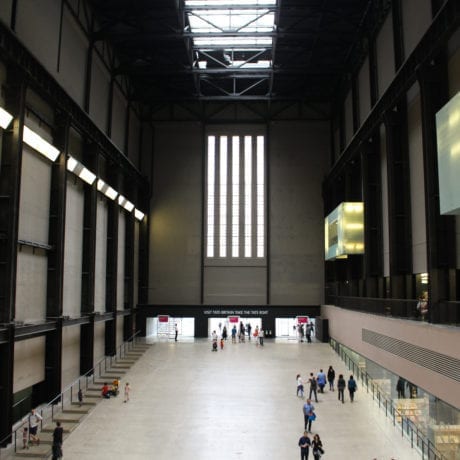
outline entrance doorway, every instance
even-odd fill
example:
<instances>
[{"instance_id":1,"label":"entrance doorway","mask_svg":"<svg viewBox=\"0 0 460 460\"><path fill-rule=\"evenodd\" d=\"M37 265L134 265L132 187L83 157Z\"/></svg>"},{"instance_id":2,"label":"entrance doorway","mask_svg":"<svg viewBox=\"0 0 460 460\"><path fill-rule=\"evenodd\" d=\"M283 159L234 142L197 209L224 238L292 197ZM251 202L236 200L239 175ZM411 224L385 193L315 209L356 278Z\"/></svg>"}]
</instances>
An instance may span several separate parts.
<instances>
[{"instance_id":1,"label":"entrance doorway","mask_svg":"<svg viewBox=\"0 0 460 460\"><path fill-rule=\"evenodd\" d=\"M256 327L261 328L262 322L261 318L253 317L237 317L239 318L237 323L231 322L230 321L229 317L221 317L219 318L208 318L208 337L211 337L213 331L217 331L216 332L220 338L221 337L224 326L227 328L227 337L231 340L231 331L234 325L235 325L237 329L237 333L239 332L240 322L243 322L245 329L245 334L246 340L248 337L248 326L250 323L251 329L251 335L252 335ZM235 319L235 316L230 317Z\"/></svg>"},{"instance_id":2,"label":"entrance doorway","mask_svg":"<svg viewBox=\"0 0 460 460\"><path fill-rule=\"evenodd\" d=\"M195 336L195 319L193 318L184 317L176 318L165 315L160 315L153 318L147 318L146 329L146 333L147 337L155 337L169 339L174 339L175 335L175 326L177 323L178 333L178 338L190 338Z\"/></svg>"},{"instance_id":3,"label":"entrance doorway","mask_svg":"<svg viewBox=\"0 0 460 460\"><path fill-rule=\"evenodd\" d=\"M299 319L302 318L306 318L306 322L302 323L305 329L306 324L310 323L313 325L312 338L315 334L315 319L305 316L300 317L288 318L275 318L275 329L276 337L282 338L286 338L290 340L295 340L300 339L299 335L298 326L300 322Z\"/></svg>"}]
</instances>

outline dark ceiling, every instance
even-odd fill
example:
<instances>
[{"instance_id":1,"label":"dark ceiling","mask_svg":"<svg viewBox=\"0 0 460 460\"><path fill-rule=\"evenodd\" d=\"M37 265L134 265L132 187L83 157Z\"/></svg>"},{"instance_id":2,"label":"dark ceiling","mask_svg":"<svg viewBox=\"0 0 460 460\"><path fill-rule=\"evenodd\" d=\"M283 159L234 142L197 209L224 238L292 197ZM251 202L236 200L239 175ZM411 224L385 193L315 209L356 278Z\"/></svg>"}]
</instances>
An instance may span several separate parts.
<instances>
[{"instance_id":1,"label":"dark ceiling","mask_svg":"<svg viewBox=\"0 0 460 460\"><path fill-rule=\"evenodd\" d=\"M333 100L347 75L355 70L362 61L366 48L366 38L374 33L388 10L389 0L278 0L277 5L271 8L275 13L276 32L272 33L274 49L262 50L260 57L273 61L272 69L229 69L220 64L219 54L224 50L215 50L203 57L194 47L183 0L90 0L97 22L94 38L110 42L118 58L114 70L115 74L128 76L134 92L132 97L148 105L164 101L207 100L300 100L308 102L329 102ZM198 69L197 60L207 58L209 64L206 69Z\"/></svg>"}]
</instances>

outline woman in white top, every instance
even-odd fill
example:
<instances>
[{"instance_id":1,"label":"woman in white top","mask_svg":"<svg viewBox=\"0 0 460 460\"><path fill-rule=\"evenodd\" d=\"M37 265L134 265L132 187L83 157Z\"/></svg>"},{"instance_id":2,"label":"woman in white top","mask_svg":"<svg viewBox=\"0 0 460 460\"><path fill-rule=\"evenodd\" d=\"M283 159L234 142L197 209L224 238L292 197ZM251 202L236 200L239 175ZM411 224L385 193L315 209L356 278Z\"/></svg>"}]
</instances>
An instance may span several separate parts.
<instances>
[{"instance_id":1,"label":"woman in white top","mask_svg":"<svg viewBox=\"0 0 460 460\"><path fill-rule=\"evenodd\" d=\"M297 383L297 396L303 398L304 394L304 390L303 381L300 374L299 373L296 377Z\"/></svg>"}]
</instances>

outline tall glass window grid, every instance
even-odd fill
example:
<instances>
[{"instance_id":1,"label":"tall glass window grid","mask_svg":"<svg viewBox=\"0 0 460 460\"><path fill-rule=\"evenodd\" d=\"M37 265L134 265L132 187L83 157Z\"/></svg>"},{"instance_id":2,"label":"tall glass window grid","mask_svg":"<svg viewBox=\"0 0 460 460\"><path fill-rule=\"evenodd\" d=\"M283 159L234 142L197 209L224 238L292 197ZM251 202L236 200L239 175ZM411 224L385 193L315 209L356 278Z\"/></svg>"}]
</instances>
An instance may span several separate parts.
<instances>
[{"instance_id":1,"label":"tall glass window grid","mask_svg":"<svg viewBox=\"0 0 460 460\"><path fill-rule=\"evenodd\" d=\"M207 221L206 226L206 258L235 259L261 259L265 256L265 137L261 135L230 136L226 135L209 135L207 139L207 177L206 210Z\"/></svg>"}]
</instances>

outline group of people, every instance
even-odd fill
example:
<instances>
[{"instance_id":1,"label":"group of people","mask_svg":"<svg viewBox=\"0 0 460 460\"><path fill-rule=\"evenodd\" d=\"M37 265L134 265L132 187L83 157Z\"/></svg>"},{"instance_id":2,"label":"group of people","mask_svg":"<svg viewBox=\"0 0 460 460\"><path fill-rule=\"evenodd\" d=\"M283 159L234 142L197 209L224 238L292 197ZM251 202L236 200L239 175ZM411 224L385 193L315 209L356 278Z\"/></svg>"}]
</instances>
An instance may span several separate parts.
<instances>
[{"instance_id":1,"label":"group of people","mask_svg":"<svg viewBox=\"0 0 460 460\"><path fill-rule=\"evenodd\" d=\"M297 397L304 398L304 394L305 390L304 385L309 384L309 395L302 408L304 420L304 435L299 439L298 444L301 450L301 460L307 460L310 447L312 450L314 459L318 460L324 453L322 442L319 435L315 434L311 440L309 436L311 432L312 424L316 419L315 407L312 401L313 396L315 403L318 403L318 393L324 393L327 383L331 392L335 391L336 377L335 371L331 364L326 374L321 368L316 375L311 371L308 380L304 381L299 373L295 376L297 385L296 392ZM337 380L338 400L344 403L344 394L345 388L348 388L350 402L354 402L354 395L357 389L357 384L352 374L349 378L347 383L341 373Z\"/></svg>"},{"instance_id":2,"label":"group of people","mask_svg":"<svg viewBox=\"0 0 460 460\"><path fill-rule=\"evenodd\" d=\"M256 345L264 346L264 330L257 325L252 333L252 327L250 323L245 326L243 322L241 321L238 327L234 324L231 330L231 337L232 343L236 343L238 337L238 343L244 343L246 334L247 332L248 340L251 341L251 337L253 337L255 341ZM221 323L219 323L219 329L221 332L220 344L220 348L223 349L228 336L227 328L224 324L223 329ZM218 346L219 338L216 330L213 330L211 337L212 341L212 351L218 351Z\"/></svg>"},{"instance_id":3,"label":"group of people","mask_svg":"<svg viewBox=\"0 0 460 460\"><path fill-rule=\"evenodd\" d=\"M119 392L120 379L116 377L109 388L108 382L104 382L103 386L101 390L101 396L106 399L110 399L110 397L118 396ZM129 382L126 382L124 389L124 403L128 403L131 389Z\"/></svg>"},{"instance_id":4,"label":"group of people","mask_svg":"<svg viewBox=\"0 0 460 460\"><path fill-rule=\"evenodd\" d=\"M23 449L28 449L31 444L40 445L40 440L38 433L39 426L43 420L42 416L36 409L32 409L27 420L24 424L22 429L23 441ZM57 421L53 431L52 454L52 460L57 460L63 457L62 447L63 441L63 427L61 426L61 422Z\"/></svg>"},{"instance_id":5,"label":"group of people","mask_svg":"<svg viewBox=\"0 0 460 460\"><path fill-rule=\"evenodd\" d=\"M297 333L299 338L301 342L304 342L305 338L307 339L307 343L312 343L312 339L311 339L314 328L313 324L311 322L307 323L305 327L304 328L304 324L301 323L296 326L294 324L294 329L297 329Z\"/></svg>"}]
</instances>

